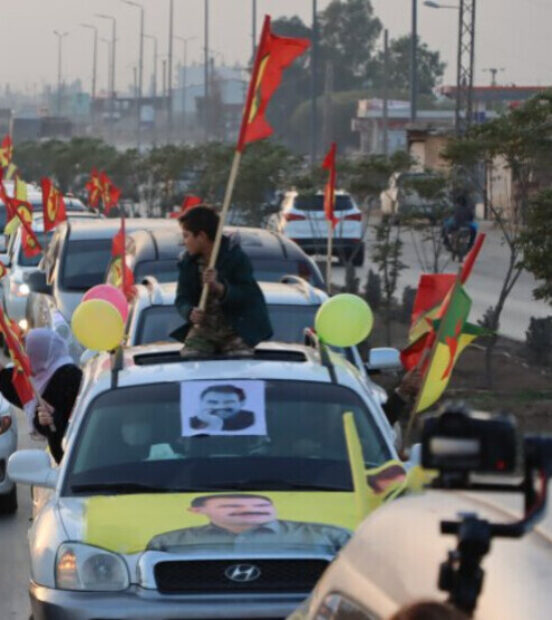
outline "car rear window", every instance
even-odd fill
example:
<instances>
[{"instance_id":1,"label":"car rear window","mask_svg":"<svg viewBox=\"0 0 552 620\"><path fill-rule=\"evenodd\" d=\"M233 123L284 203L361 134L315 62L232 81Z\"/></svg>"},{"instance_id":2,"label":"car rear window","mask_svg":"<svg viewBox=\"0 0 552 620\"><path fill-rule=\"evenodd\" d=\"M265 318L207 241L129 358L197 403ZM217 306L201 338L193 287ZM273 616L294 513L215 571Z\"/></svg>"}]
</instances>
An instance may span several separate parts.
<instances>
[{"instance_id":1,"label":"car rear window","mask_svg":"<svg viewBox=\"0 0 552 620\"><path fill-rule=\"evenodd\" d=\"M324 208L324 197L320 194L308 194L304 195L300 195L296 196L293 205L295 209L305 211L322 211ZM354 209L354 203L349 195L336 195L334 211L344 211Z\"/></svg>"},{"instance_id":2,"label":"car rear window","mask_svg":"<svg viewBox=\"0 0 552 620\"><path fill-rule=\"evenodd\" d=\"M158 281L163 283L172 282L176 282L178 278L178 270L176 260L161 260L157 261L142 261L136 264L134 271L134 276L137 283L147 276L154 276Z\"/></svg>"},{"instance_id":3,"label":"car rear window","mask_svg":"<svg viewBox=\"0 0 552 620\"><path fill-rule=\"evenodd\" d=\"M284 259L278 259L254 257L249 257L254 270L254 275L257 281L262 282L280 282L283 276L288 275L294 275L299 276L304 279L312 285L320 288L324 288L324 283L321 277L310 262L306 260Z\"/></svg>"},{"instance_id":4,"label":"car rear window","mask_svg":"<svg viewBox=\"0 0 552 620\"><path fill-rule=\"evenodd\" d=\"M103 239L71 240L66 244L61 271L61 288L65 290L84 291L104 281L107 267L111 257L112 239Z\"/></svg>"},{"instance_id":5,"label":"car rear window","mask_svg":"<svg viewBox=\"0 0 552 620\"><path fill-rule=\"evenodd\" d=\"M124 481L125 485L144 484L162 490L189 491L225 488L251 490L288 490L296 488L315 491L321 488L348 491L353 489L343 424L343 414L350 411L355 419L366 467L373 468L393 458L370 411L357 393L345 387L329 383L291 380L266 380L263 385L266 432L254 435L212 435L184 436L182 416L197 415L197 402L181 401L181 383L165 382L121 388L102 393L89 405L67 467L63 494L87 493L88 485L111 485Z\"/></svg>"}]
</instances>

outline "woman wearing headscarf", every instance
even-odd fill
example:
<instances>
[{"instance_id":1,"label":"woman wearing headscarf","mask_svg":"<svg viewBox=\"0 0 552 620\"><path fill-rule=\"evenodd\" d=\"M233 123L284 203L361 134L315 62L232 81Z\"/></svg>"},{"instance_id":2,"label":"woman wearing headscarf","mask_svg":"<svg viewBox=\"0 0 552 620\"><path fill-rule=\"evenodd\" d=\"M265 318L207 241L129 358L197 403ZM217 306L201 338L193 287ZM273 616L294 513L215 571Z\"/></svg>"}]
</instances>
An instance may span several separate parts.
<instances>
[{"instance_id":1,"label":"woman wearing headscarf","mask_svg":"<svg viewBox=\"0 0 552 620\"><path fill-rule=\"evenodd\" d=\"M25 340L25 348L30 362L33 383L43 402L41 403L35 398L23 407L12 383L13 368L3 368L0 372L0 392L15 406L24 409L31 432L36 431L47 438L51 454L58 464L63 456L61 444L75 402L78 394L82 378L82 371L74 362L69 352L66 341L50 328L36 328L29 331Z\"/></svg>"}]
</instances>

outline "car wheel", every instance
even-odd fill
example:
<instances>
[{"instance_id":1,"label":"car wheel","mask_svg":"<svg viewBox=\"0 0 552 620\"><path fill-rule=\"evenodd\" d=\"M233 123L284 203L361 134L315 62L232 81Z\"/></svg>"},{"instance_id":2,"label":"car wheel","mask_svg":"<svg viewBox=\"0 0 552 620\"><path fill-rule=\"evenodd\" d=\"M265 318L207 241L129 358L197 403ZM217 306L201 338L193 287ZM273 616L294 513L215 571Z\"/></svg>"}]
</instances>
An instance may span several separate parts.
<instances>
[{"instance_id":1,"label":"car wheel","mask_svg":"<svg viewBox=\"0 0 552 620\"><path fill-rule=\"evenodd\" d=\"M0 514L14 514L17 509L17 490L15 484L12 490L8 494L0 495Z\"/></svg>"}]
</instances>

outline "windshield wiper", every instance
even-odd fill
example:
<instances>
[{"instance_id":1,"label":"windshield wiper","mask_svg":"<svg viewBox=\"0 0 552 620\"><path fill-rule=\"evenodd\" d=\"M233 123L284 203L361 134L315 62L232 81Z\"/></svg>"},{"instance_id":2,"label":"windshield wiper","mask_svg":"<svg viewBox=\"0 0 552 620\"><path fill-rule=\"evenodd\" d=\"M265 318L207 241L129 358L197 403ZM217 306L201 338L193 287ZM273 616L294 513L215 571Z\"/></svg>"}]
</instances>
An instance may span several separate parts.
<instances>
[{"instance_id":1,"label":"windshield wiper","mask_svg":"<svg viewBox=\"0 0 552 620\"><path fill-rule=\"evenodd\" d=\"M135 482L99 482L97 483L91 483L75 484L70 486L70 490L75 493L80 493L106 491L117 493L164 493L173 492L176 490L170 488L151 485Z\"/></svg>"}]
</instances>

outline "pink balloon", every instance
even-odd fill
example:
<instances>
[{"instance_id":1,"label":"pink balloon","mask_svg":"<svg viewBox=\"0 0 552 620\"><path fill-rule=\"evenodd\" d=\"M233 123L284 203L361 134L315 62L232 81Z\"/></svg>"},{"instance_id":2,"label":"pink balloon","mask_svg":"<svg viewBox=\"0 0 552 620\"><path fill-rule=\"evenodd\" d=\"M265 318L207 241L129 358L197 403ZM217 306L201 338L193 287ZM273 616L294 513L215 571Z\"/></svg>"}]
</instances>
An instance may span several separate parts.
<instances>
[{"instance_id":1,"label":"pink balloon","mask_svg":"<svg viewBox=\"0 0 552 620\"><path fill-rule=\"evenodd\" d=\"M111 303L120 313L124 322L126 322L129 310L128 303L122 291L118 288L110 284L101 284L93 287L86 292L82 300L83 302L91 300L102 300Z\"/></svg>"}]
</instances>

